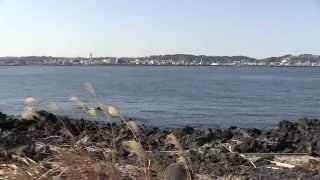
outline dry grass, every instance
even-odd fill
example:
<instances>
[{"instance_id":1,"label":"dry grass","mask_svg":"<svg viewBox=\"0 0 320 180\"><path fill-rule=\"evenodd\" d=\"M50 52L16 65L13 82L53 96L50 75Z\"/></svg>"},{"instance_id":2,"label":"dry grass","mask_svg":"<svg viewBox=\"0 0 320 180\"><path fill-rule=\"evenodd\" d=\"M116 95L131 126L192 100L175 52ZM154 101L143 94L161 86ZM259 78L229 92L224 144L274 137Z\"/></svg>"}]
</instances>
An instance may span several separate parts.
<instances>
[{"instance_id":1,"label":"dry grass","mask_svg":"<svg viewBox=\"0 0 320 180\"><path fill-rule=\"evenodd\" d=\"M39 119L40 119L40 116L39 115L34 108L30 107L25 107L25 108L21 114L22 119L28 120L32 120L36 118Z\"/></svg>"},{"instance_id":2,"label":"dry grass","mask_svg":"<svg viewBox=\"0 0 320 180\"><path fill-rule=\"evenodd\" d=\"M37 100L33 97L28 97L23 100L23 101L25 105L32 106L36 104Z\"/></svg>"},{"instance_id":3,"label":"dry grass","mask_svg":"<svg viewBox=\"0 0 320 180\"><path fill-rule=\"evenodd\" d=\"M166 143L174 145L177 150L177 156L178 154L177 163L178 166L182 166L185 170L187 174L187 178L188 180L192 180L193 179L192 176L190 161L188 160L189 158L185 156L184 148L183 148L181 144L178 140L176 136L173 134L168 134L166 138Z\"/></svg>"},{"instance_id":4,"label":"dry grass","mask_svg":"<svg viewBox=\"0 0 320 180\"><path fill-rule=\"evenodd\" d=\"M86 145L86 142L89 140L90 136L78 137L74 136L63 121L60 123L62 124L61 131L64 136L72 139L71 144L60 147L52 147L54 154L50 159L30 165L25 165L25 167L33 172L24 171L14 165L7 164L7 166L0 169L0 176L8 178L4 172L11 172L11 178L25 177L21 179L28 179L28 174L31 179L48 179L52 178L57 179L99 179L103 178L112 179L120 179L124 177L130 177L133 179L140 179L149 180L151 177L151 169L152 162L142 145L139 137L141 134L141 129L135 121L128 121L122 115L119 109L112 105L101 103L101 101L98 97L96 89L94 85L87 83L83 86L92 96L95 102L96 106L91 106L76 96L71 97L70 99L74 104L85 112L90 119L95 120L102 114L97 114L97 106L102 110L105 121L108 125L111 132L111 148L105 148L95 145ZM126 150L137 156L138 166L134 165L122 164L118 161L117 154L116 135L112 125L112 121L117 118L126 126L133 136L133 140L126 141L122 143ZM28 97L23 101L27 106L22 114L23 119L28 119L41 118L36 109L36 104L37 100L33 97ZM51 102L47 109L57 112L60 108L56 104ZM105 134L97 123L96 134ZM100 158L96 159L93 155L100 154ZM152 179L160 179L160 177L152 176ZM181 147L176 139L177 147ZM182 147L178 149L182 152ZM33 167L37 164L37 168ZM5 167L7 171L3 171ZM110 153L111 155L111 162L110 159Z\"/></svg>"},{"instance_id":5,"label":"dry grass","mask_svg":"<svg viewBox=\"0 0 320 180\"><path fill-rule=\"evenodd\" d=\"M14 163L10 163L0 164L0 180L16 180L20 179L27 180L31 180L38 179L41 175L42 174L44 169L37 163L27 158L21 157L16 157L16 162Z\"/></svg>"},{"instance_id":6,"label":"dry grass","mask_svg":"<svg viewBox=\"0 0 320 180\"><path fill-rule=\"evenodd\" d=\"M88 151L81 149L76 151L72 151L68 150L64 150L56 154L55 158L45 163L53 167L41 176L44 178L53 177L60 179L89 179L87 180L104 178L113 179L120 179L120 174L118 169L111 163L107 161L103 161L92 158L88 152Z\"/></svg>"},{"instance_id":7,"label":"dry grass","mask_svg":"<svg viewBox=\"0 0 320 180\"><path fill-rule=\"evenodd\" d=\"M17 156L13 162L7 162L0 165L0 179L85 179L91 180L113 179L139 179L143 180L160 179L165 179L167 172L173 173L172 176L178 176L179 173L184 173L186 178L182 180L202 179L205 180L211 178L204 175L197 175L193 173L191 161L188 156L188 152L184 148L177 137L173 134L168 134L165 139L165 143L173 145L175 149L174 151L162 151L159 153L170 154L175 153L176 161L164 169L159 168L158 164L160 164L152 154L153 152L148 142L142 141L150 138L144 136L143 131L135 121L128 120L124 117L119 109L112 105L102 102L98 95L94 85L87 83L84 87L92 96L94 102L86 103L76 96L69 98L75 105L83 110L94 123L99 118L103 118L108 127L101 127L101 124L96 124L94 134L85 134L89 131L85 126L84 134L74 135L63 120L61 121L62 127L60 127L61 134L55 139L61 139L65 140L63 144L57 144L48 146L52 154L49 158L35 163L32 159ZM27 106L22 114L22 118L26 120L40 119L42 118L36 111L37 100L33 97L28 97L22 102ZM128 139L119 141L120 133L112 124L114 120L118 120L119 124L127 128L126 133ZM218 179L225 180L236 180L241 178L230 175L226 175L223 177L218 177ZM133 155L132 161L123 156L123 149ZM56 112L60 109L56 104L50 103L49 109ZM98 137L103 139L98 142L90 142L91 138ZM248 159L254 167L256 167L254 163L244 155L240 154L244 159ZM288 163L281 162L281 166L288 166ZM48 141L42 142L39 140L45 147ZM232 148L225 147L232 153ZM103 112L98 114L98 109ZM67 141L64 139L72 139Z\"/></svg>"}]
</instances>

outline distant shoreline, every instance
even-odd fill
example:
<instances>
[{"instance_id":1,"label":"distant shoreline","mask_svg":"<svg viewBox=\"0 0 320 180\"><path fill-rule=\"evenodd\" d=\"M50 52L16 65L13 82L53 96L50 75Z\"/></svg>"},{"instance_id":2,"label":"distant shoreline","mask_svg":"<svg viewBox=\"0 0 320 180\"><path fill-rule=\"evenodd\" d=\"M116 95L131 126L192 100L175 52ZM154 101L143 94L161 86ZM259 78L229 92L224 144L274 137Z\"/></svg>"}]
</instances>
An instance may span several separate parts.
<instances>
[{"instance_id":1,"label":"distant shoreline","mask_svg":"<svg viewBox=\"0 0 320 180\"><path fill-rule=\"evenodd\" d=\"M243 65L239 66L229 65L144 65L126 64L109 64L105 65L0 65L0 67L111 67L109 66L118 67L163 67L214 67L228 67L232 68L251 67L266 67L275 68L273 67L280 68L320 68L320 66L307 66L291 65L285 66L265 65Z\"/></svg>"},{"instance_id":2,"label":"distant shoreline","mask_svg":"<svg viewBox=\"0 0 320 180\"><path fill-rule=\"evenodd\" d=\"M155 66L153 65L162 66L320 66L320 55L307 54L293 55L290 54L282 56L276 57L269 57L261 59L254 58L247 56L210 56L202 55L180 54L154 55L143 57L94 57L91 53L89 57L63 57L41 56L34 56L12 57L0 57L0 65L60 65L64 66L75 65L83 65L87 66L96 65L145 65Z\"/></svg>"}]
</instances>

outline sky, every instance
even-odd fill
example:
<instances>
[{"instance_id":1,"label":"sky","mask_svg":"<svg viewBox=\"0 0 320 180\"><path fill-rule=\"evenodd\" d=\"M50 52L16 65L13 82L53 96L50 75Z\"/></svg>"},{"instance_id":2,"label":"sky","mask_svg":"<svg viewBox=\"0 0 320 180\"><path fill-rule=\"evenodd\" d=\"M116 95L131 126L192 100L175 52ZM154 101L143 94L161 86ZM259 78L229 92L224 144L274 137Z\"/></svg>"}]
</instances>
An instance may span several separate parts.
<instances>
[{"instance_id":1,"label":"sky","mask_svg":"<svg viewBox=\"0 0 320 180\"><path fill-rule=\"evenodd\" d=\"M90 52L97 56L144 56L164 54L176 54L180 53L202 55L224 55L228 56L243 55L259 58L289 54L299 54L303 53L320 54L320 0L187 0L0 0L0 56L17 56L42 55L75 57L76 56L89 56Z\"/></svg>"}]
</instances>

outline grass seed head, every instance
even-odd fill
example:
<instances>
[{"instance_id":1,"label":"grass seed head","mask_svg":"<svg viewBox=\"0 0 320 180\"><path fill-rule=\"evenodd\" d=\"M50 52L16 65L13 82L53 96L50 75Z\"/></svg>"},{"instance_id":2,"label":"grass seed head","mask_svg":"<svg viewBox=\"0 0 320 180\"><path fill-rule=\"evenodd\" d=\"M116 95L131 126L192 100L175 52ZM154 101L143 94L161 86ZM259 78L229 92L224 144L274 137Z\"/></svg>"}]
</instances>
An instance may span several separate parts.
<instances>
[{"instance_id":1,"label":"grass seed head","mask_svg":"<svg viewBox=\"0 0 320 180\"><path fill-rule=\"evenodd\" d=\"M130 140L132 141L128 141L124 142L124 146L126 147L127 151L128 151L136 155L137 155L138 158L142 161L146 160L145 159L145 152L141 144L142 143L136 142L138 141Z\"/></svg>"},{"instance_id":2,"label":"grass seed head","mask_svg":"<svg viewBox=\"0 0 320 180\"><path fill-rule=\"evenodd\" d=\"M70 101L74 102L77 106L81 108L85 111L89 111L87 110L89 109L85 103L81 101L79 97L75 96L74 96L70 98Z\"/></svg>"},{"instance_id":3,"label":"grass seed head","mask_svg":"<svg viewBox=\"0 0 320 180\"><path fill-rule=\"evenodd\" d=\"M183 151L183 149L180 143L176 137L173 133L169 134L168 134L166 138L166 142L167 144L171 144L175 146L179 151Z\"/></svg>"},{"instance_id":4,"label":"grass seed head","mask_svg":"<svg viewBox=\"0 0 320 180\"><path fill-rule=\"evenodd\" d=\"M29 105L35 105L36 103L36 99L33 97L28 97L23 100L24 104Z\"/></svg>"},{"instance_id":5,"label":"grass seed head","mask_svg":"<svg viewBox=\"0 0 320 180\"><path fill-rule=\"evenodd\" d=\"M183 165L185 167L187 165L187 161L186 160L183 156L179 156L176 160L177 164L179 165Z\"/></svg>"},{"instance_id":6,"label":"grass seed head","mask_svg":"<svg viewBox=\"0 0 320 180\"><path fill-rule=\"evenodd\" d=\"M134 121L127 121L126 124L127 127L137 135L141 134L140 133L140 129L136 122Z\"/></svg>"},{"instance_id":7,"label":"grass seed head","mask_svg":"<svg viewBox=\"0 0 320 180\"><path fill-rule=\"evenodd\" d=\"M84 87L85 89L86 90L94 96L96 96L96 89L94 85L90 83L85 83Z\"/></svg>"},{"instance_id":8,"label":"grass seed head","mask_svg":"<svg viewBox=\"0 0 320 180\"><path fill-rule=\"evenodd\" d=\"M108 116L113 117L119 117L121 116L120 112L116 107L108 105L108 106L103 107L103 110Z\"/></svg>"},{"instance_id":9,"label":"grass seed head","mask_svg":"<svg viewBox=\"0 0 320 180\"><path fill-rule=\"evenodd\" d=\"M71 96L73 97L70 97L69 101L70 99L70 101L75 102L80 101L80 98L76 96Z\"/></svg>"},{"instance_id":10,"label":"grass seed head","mask_svg":"<svg viewBox=\"0 0 320 180\"><path fill-rule=\"evenodd\" d=\"M23 119L29 120L33 120L34 118L38 118L39 120L40 116L34 109L30 107L26 107L22 113L21 115Z\"/></svg>"},{"instance_id":11,"label":"grass seed head","mask_svg":"<svg viewBox=\"0 0 320 180\"><path fill-rule=\"evenodd\" d=\"M187 173L187 177L189 177L185 179L190 180L191 180L193 179L191 174L189 166L185 157L183 156L179 156L176 160L177 165L180 167L185 169Z\"/></svg>"},{"instance_id":12,"label":"grass seed head","mask_svg":"<svg viewBox=\"0 0 320 180\"><path fill-rule=\"evenodd\" d=\"M87 111L87 114L92 118L96 118L97 117L97 113L95 109L96 108L89 107Z\"/></svg>"},{"instance_id":13,"label":"grass seed head","mask_svg":"<svg viewBox=\"0 0 320 180\"><path fill-rule=\"evenodd\" d=\"M62 110L57 104L53 102L50 102L46 105L47 111L54 113L57 113L62 111Z\"/></svg>"}]
</instances>

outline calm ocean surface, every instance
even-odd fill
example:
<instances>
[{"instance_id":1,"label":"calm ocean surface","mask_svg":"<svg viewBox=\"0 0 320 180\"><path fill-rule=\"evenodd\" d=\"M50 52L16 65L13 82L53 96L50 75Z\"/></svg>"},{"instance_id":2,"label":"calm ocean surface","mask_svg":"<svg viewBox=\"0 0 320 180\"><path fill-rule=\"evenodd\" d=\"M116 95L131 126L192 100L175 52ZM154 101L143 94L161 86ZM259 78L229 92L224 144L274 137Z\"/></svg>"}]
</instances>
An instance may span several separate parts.
<instances>
[{"instance_id":1,"label":"calm ocean surface","mask_svg":"<svg viewBox=\"0 0 320 180\"><path fill-rule=\"evenodd\" d=\"M41 109L45 109L48 102L55 102L65 110L61 113L77 117L86 117L68 101L70 97L76 95L87 101L93 98L83 89L83 84L89 82L96 85L98 94L103 100L120 108L124 115L137 118L143 123L150 125L172 127L189 125L200 127L213 127L220 126L224 127L234 125L244 127L260 127L264 128L276 126L279 121L285 119L293 120L301 117L320 118L320 68L302 68L242 67L238 68L230 67L162 67L138 66L69 67L25 67L0 67L0 111L13 114L22 110L24 106L20 100L30 95L36 97L40 100Z\"/></svg>"}]
</instances>

